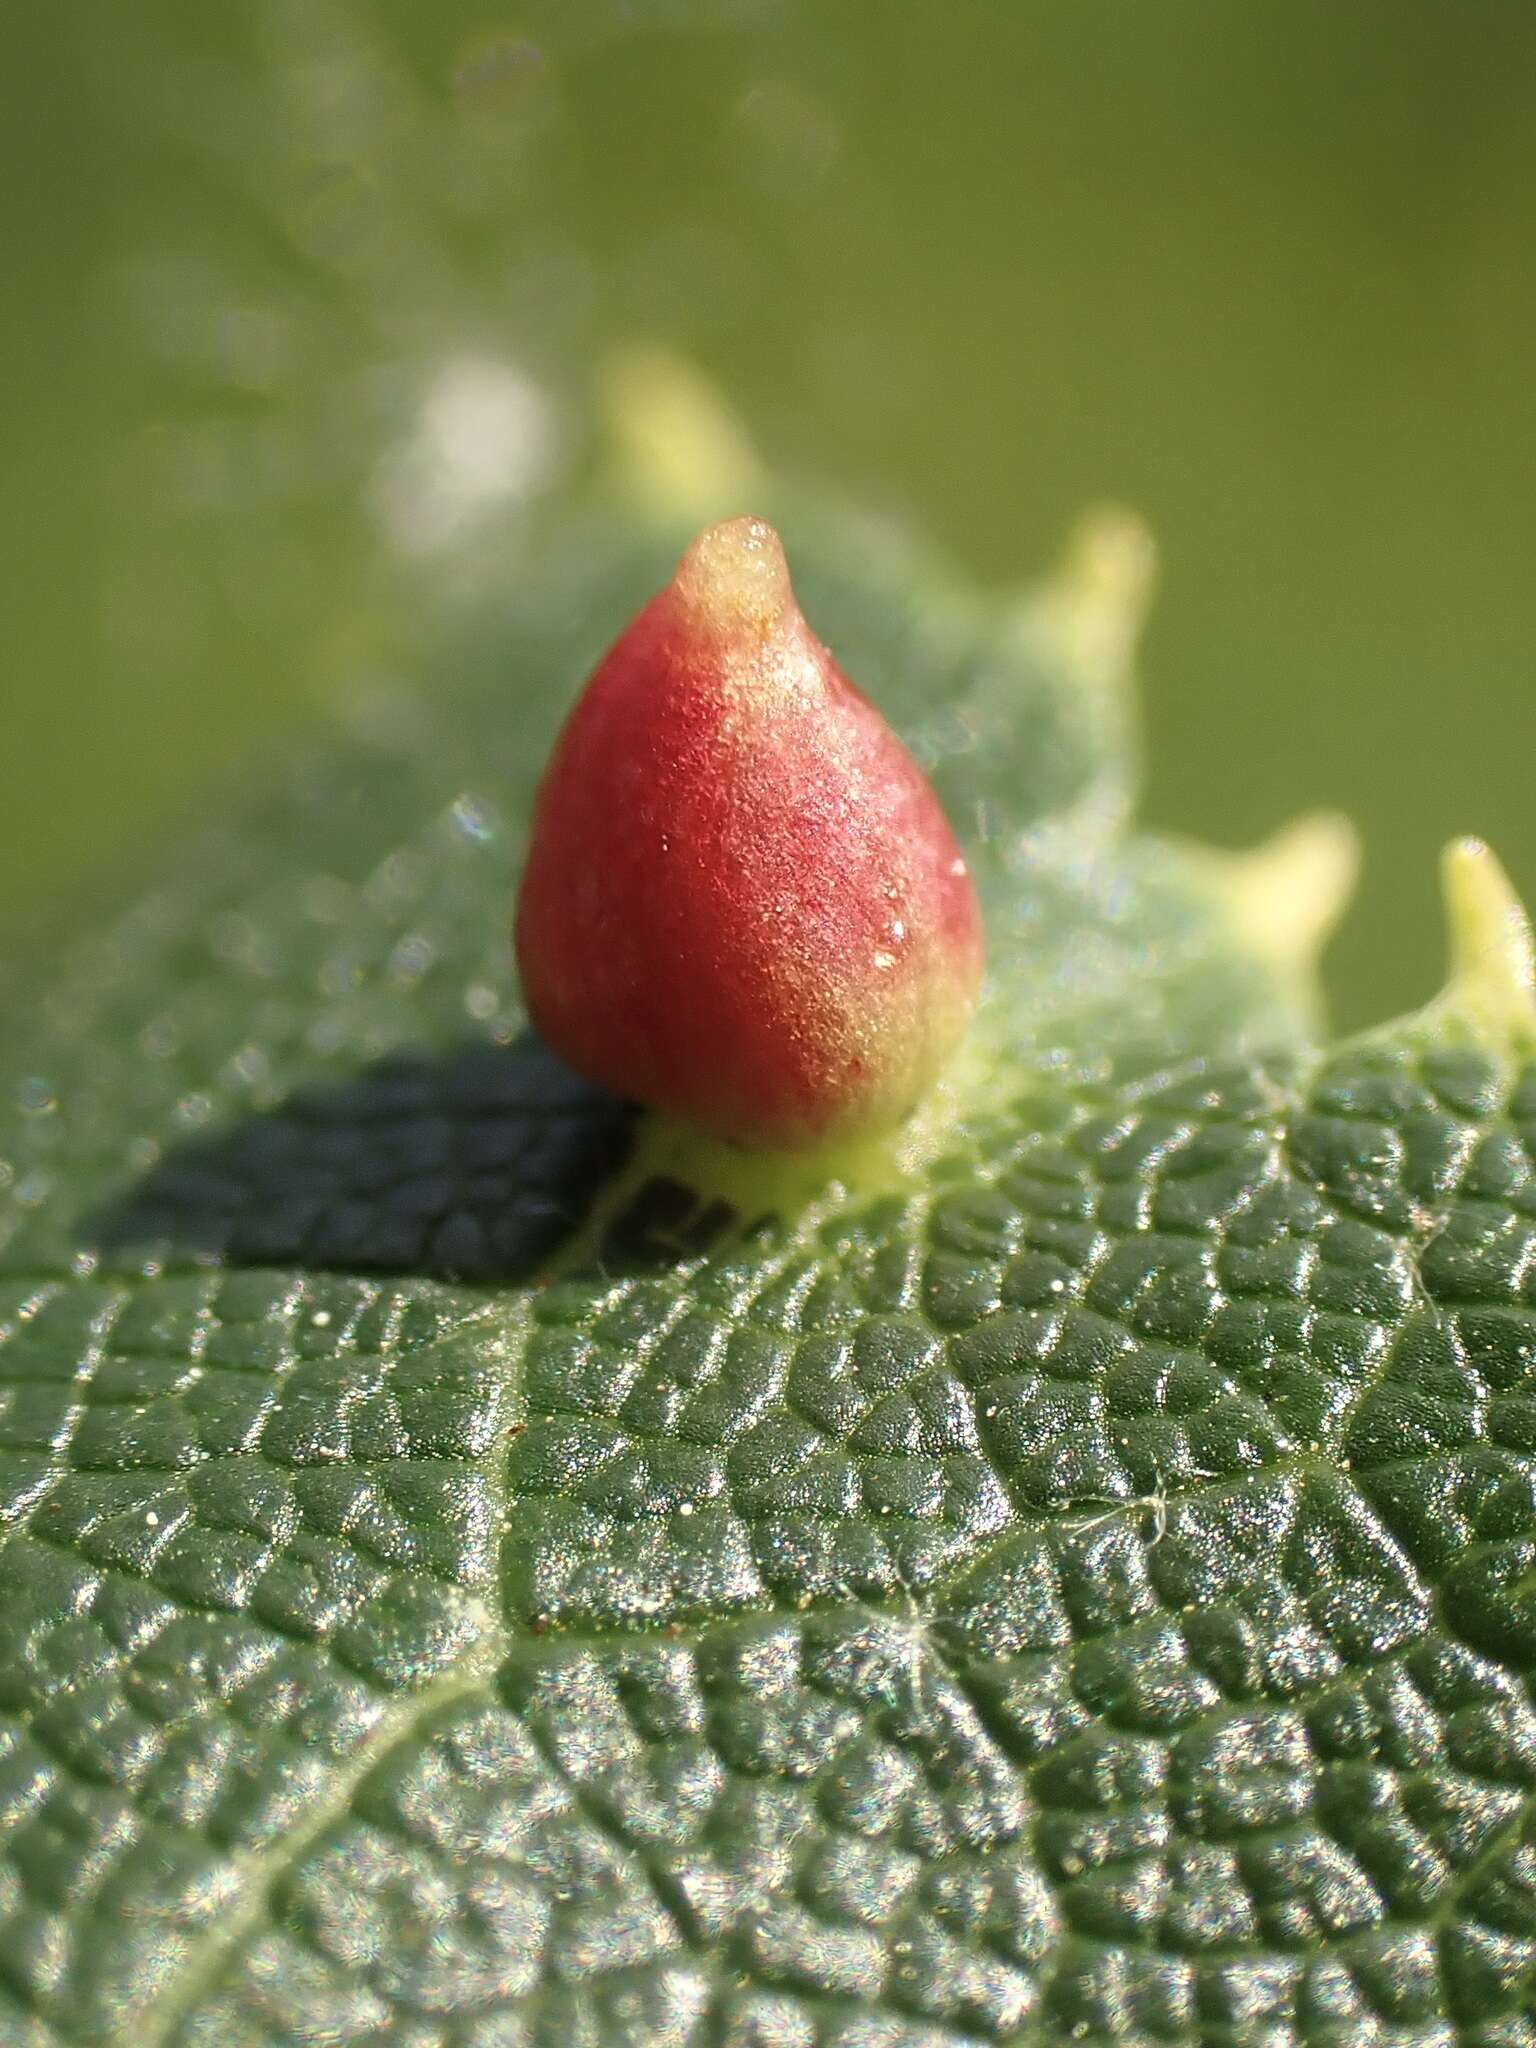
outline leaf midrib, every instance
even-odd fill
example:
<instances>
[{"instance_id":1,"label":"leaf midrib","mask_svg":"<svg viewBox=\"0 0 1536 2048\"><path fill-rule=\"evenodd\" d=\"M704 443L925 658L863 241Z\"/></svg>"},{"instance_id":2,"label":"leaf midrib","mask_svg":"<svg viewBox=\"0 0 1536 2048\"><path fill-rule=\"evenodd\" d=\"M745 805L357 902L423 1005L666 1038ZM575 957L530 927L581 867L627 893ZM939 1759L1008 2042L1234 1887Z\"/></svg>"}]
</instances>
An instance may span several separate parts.
<instances>
[{"instance_id":1,"label":"leaf midrib","mask_svg":"<svg viewBox=\"0 0 1536 2048\"><path fill-rule=\"evenodd\" d=\"M326 1791L291 1825L258 1850L242 1852L233 1859L236 1893L233 1905L220 1912L205 1931L191 1943L179 1965L134 2024L134 2048L171 2048L181 2027L244 1943L261 1926L272 1891L333 1824L344 1818L367 1779L397 1752L421 1737L435 1719L475 1697L493 1698L491 1680L477 1656L473 1673L454 1671L383 1714L373 1730L335 1773ZM501 1647L489 1663L500 1663Z\"/></svg>"}]
</instances>

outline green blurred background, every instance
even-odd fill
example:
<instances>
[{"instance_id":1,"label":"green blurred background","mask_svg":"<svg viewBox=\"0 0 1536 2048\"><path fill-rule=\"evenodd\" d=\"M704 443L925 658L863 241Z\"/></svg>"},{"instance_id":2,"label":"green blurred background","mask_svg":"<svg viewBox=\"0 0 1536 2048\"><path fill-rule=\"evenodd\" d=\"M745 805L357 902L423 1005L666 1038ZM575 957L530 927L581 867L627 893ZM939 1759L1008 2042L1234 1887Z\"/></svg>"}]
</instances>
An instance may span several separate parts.
<instances>
[{"instance_id":1,"label":"green blurred background","mask_svg":"<svg viewBox=\"0 0 1536 2048\"><path fill-rule=\"evenodd\" d=\"M1352 1023L1423 998L1440 973L1434 851L1454 831L1482 831L1536 896L1536 635L1536 8L1320 0L988 0L627 0L257 0L234 6L30 7L9 15L0 144L6 283L0 299L1 551L9 600L0 751L0 935L51 922L260 765L309 701L400 655L394 628L486 517L590 464L594 381L612 344L641 338L682 349L721 383L769 457L920 522L984 581L1006 585L1040 568L1081 506L1110 496L1140 508L1160 535L1165 580L1147 651L1150 818L1236 844L1308 806L1343 806L1366 831L1366 882L1333 963L1338 1012ZM456 455L456 497L431 472L424 419Z\"/></svg>"}]
</instances>

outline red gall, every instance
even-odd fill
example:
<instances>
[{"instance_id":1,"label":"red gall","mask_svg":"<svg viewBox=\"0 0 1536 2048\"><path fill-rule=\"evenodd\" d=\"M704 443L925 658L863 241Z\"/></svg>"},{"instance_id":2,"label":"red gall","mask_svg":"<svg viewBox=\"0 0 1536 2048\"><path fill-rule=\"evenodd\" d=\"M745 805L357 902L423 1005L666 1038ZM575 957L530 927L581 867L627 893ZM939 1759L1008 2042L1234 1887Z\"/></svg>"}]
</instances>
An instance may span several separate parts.
<instances>
[{"instance_id":1,"label":"red gall","mask_svg":"<svg viewBox=\"0 0 1536 2048\"><path fill-rule=\"evenodd\" d=\"M601 661L568 717L540 786L515 927L519 967L531 1019L552 1048L592 1082L751 1148L811 1147L897 1122L926 1094L966 1027L982 969L982 930L974 887L948 823L923 773L878 713L849 682L798 610L778 534L764 521L741 517L705 530L686 552L671 583L644 607Z\"/></svg>"}]
</instances>

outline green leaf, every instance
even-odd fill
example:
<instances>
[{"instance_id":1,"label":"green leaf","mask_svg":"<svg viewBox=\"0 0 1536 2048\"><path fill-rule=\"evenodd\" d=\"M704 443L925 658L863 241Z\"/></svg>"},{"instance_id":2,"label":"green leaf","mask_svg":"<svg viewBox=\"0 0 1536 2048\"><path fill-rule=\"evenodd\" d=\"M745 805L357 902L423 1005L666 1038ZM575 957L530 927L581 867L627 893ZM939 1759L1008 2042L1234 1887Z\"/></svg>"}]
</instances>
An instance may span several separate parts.
<instances>
[{"instance_id":1,"label":"green leaf","mask_svg":"<svg viewBox=\"0 0 1536 2048\"><path fill-rule=\"evenodd\" d=\"M887 1177L764 1202L648 1178L630 1114L581 1088L522 1036L505 937L526 806L549 738L587 664L670 562L670 540L586 527L421 652L422 688L370 698L343 737L188 850L159 886L8 988L0 1138L0 2044L276 2048L277 2044L921 2048L966 2042L1411 2045L1536 2043L1536 1048L1525 927L1484 856L1464 849L1450 870L1460 966L1442 1003L1403 1026L1325 1053L1309 1037L1310 960L1348 859L1336 828L1316 825L1243 862L1125 835L1124 676L1141 558L1129 528L1094 527L1073 570L1028 607L980 604L891 543L792 508L781 514L806 609L854 677L908 727L977 853L994 953L985 1007L945 1101Z\"/></svg>"}]
</instances>

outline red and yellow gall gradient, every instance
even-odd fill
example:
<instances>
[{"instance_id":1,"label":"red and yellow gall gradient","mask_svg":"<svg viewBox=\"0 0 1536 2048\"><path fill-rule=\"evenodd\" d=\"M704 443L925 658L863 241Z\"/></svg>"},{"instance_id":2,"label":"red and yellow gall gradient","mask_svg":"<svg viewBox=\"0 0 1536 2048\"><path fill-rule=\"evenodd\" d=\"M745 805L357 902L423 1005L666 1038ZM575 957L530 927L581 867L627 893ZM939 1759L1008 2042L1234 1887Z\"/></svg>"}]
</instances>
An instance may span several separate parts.
<instances>
[{"instance_id":1,"label":"red and yellow gall gradient","mask_svg":"<svg viewBox=\"0 0 1536 2048\"><path fill-rule=\"evenodd\" d=\"M797 609L779 536L763 521L742 517L708 529L688 549L672 582L639 613L593 673L562 731L540 787L515 928L519 968L532 1021L554 1050L591 1081L744 1145L765 1149L803 1148L896 1122L925 1095L965 1028L980 980L983 938L974 887L943 811L920 769L877 712L848 681Z\"/></svg>"}]
</instances>

